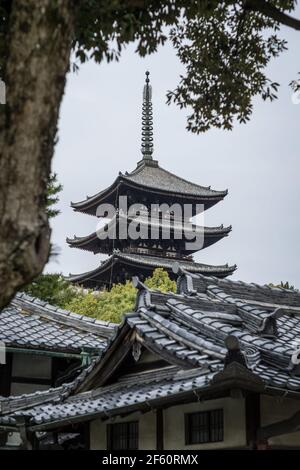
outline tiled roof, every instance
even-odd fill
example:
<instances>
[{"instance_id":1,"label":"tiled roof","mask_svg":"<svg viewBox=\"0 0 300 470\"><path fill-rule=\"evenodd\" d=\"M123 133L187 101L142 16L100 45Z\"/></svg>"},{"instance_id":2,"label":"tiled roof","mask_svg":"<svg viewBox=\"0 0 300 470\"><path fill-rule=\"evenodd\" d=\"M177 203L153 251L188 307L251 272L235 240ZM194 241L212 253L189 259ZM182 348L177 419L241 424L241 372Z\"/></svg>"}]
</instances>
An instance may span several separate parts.
<instances>
[{"instance_id":1,"label":"tiled roof","mask_svg":"<svg viewBox=\"0 0 300 470\"><path fill-rule=\"evenodd\" d=\"M74 392L59 403L50 402L10 414L2 418L2 423L13 425L18 414L26 415L30 425L43 427L65 420L87 419L103 415L107 416L141 408L151 409L158 400L167 400L179 397L183 393L202 393L214 384L219 372L227 370L225 365L228 358L228 351L225 346L225 340L233 336L237 337L246 366L240 366L262 384L265 392L291 394L300 400L300 370L292 358L296 348L293 342L299 338L300 330L300 293L295 291L225 280L182 272L178 280L178 294L160 292L147 289L140 281L134 280L139 290L137 298L135 311L125 316L122 324L110 339L103 357L89 371ZM120 377L117 381L109 385L96 386L106 361L112 360L110 355L125 328L136 332L135 338L141 338L141 344L171 365L164 368Z\"/></svg>"},{"instance_id":2,"label":"tiled roof","mask_svg":"<svg viewBox=\"0 0 300 470\"><path fill-rule=\"evenodd\" d=\"M177 368L172 367L168 370L163 370L162 374L155 376L153 373L149 374L134 374L134 376L125 377L116 384L93 391L71 397L60 403L53 402L20 411L16 411L12 414L4 415L0 416L0 424L5 425L16 425L16 418L20 415L27 416L29 420L29 425L34 426L49 424L55 421L59 421L70 418L80 418L90 415L102 415L106 416L124 408L145 404L160 398L166 398L172 395L193 390L208 384L209 379L214 375L211 373L203 374L203 372L195 371L194 375L189 372L187 379L184 374L180 374Z\"/></svg>"},{"instance_id":3,"label":"tiled roof","mask_svg":"<svg viewBox=\"0 0 300 470\"><path fill-rule=\"evenodd\" d=\"M115 326L114 324L102 321L86 316L80 315L76 313L61 309L24 293L18 293L9 306L0 312L0 340L4 341L7 346L12 346L37 349L46 349L58 351L72 352L91 351L102 351L105 347L108 339L113 333Z\"/></svg>"},{"instance_id":4,"label":"tiled roof","mask_svg":"<svg viewBox=\"0 0 300 470\"><path fill-rule=\"evenodd\" d=\"M126 253L116 250L111 257L107 258L97 269L84 273L70 275L68 279L73 282L78 282L83 281L86 279L91 279L95 278L108 269L110 269L112 264L119 262L126 264L131 264L143 266L148 266L154 269L160 267L171 271L174 263L174 259L165 257L160 257L131 253ZM236 269L236 265L231 266L225 265L213 266L187 260L178 260L178 263L182 268L194 273L201 273L209 275L215 275L226 276L233 273Z\"/></svg>"},{"instance_id":5,"label":"tiled roof","mask_svg":"<svg viewBox=\"0 0 300 470\"><path fill-rule=\"evenodd\" d=\"M120 184L123 184L159 193L162 195L176 194L178 198L185 199L189 199L194 198L193 203L202 201L210 206L223 199L228 194L228 190L219 191L213 190L209 187L204 187L186 180L160 167L157 162L153 160L149 162L143 160L137 166L135 170L129 173L122 174L121 172L111 186L90 197L88 195L85 200L75 203L71 201L71 206L76 210L85 212L96 215L96 210L98 205L117 190Z\"/></svg>"},{"instance_id":6,"label":"tiled roof","mask_svg":"<svg viewBox=\"0 0 300 470\"><path fill-rule=\"evenodd\" d=\"M186 180L162 168L152 160L152 164L148 164L143 161L141 165L138 165L136 169L130 173L125 173L124 178L129 181L151 188L165 190L163 191L208 197L217 197L224 198L227 194L227 190L223 191L219 191L213 190L209 187L204 187Z\"/></svg>"}]
</instances>

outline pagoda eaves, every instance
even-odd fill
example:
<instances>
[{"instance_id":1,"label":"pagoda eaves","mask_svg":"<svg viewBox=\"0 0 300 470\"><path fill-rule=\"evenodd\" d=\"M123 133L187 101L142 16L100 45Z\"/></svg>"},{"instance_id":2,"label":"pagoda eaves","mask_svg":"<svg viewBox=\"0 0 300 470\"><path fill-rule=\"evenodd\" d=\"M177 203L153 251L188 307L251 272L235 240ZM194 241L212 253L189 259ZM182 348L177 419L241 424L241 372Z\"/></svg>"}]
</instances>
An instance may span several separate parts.
<instances>
[{"instance_id":1,"label":"pagoda eaves","mask_svg":"<svg viewBox=\"0 0 300 470\"><path fill-rule=\"evenodd\" d=\"M88 288L111 287L112 279L114 283L123 283L127 280L131 280L134 273L138 272L141 280L145 279L151 275L154 269L159 268L163 268L168 272L171 279L176 279L173 269L175 260L183 270L188 270L192 273L207 275L223 278L233 273L236 269L236 265L230 266L227 264L214 266L195 262L192 260L176 260L174 258L160 257L138 254L121 252L116 250L112 255L104 261L95 269L85 273L79 274L72 274L67 278L69 281L83 285Z\"/></svg>"},{"instance_id":2,"label":"pagoda eaves","mask_svg":"<svg viewBox=\"0 0 300 470\"><path fill-rule=\"evenodd\" d=\"M135 223L140 226L144 226L143 232L147 232L147 245L154 247L159 243L161 246L170 247L174 252L178 246L181 254L186 254L198 251L212 245L228 235L231 230L231 226L225 227L222 225L218 227L202 227L194 225L180 224L176 221L172 220L166 221L158 219L157 221L150 219L139 217L126 217L119 214L101 228L87 236L70 238L67 238L67 243L72 247L92 252L95 254L100 253L111 254L114 249L120 249L129 244L127 240L122 239L118 236L120 231L120 224L126 223L126 231L131 224ZM194 250L190 247L186 250L182 241L187 242L193 242L193 236L195 242L197 238L203 242L201 247L196 243ZM130 245L137 247L143 245L143 239L131 240ZM169 238L162 238L162 232L171 234ZM157 229L157 238L151 238L151 234ZM179 235L182 235L182 239L173 237L176 230Z\"/></svg>"},{"instance_id":3,"label":"pagoda eaves","mask_svg":"<svg viewBox=\"0 0 300 470\"><path fill-rule=\"evenodd\" d=\"M118 195L127 195L130 203L131 193L135 193L135 198L145 199L145 193L148 199L143 202L156 203L172 203L174 200L181 204L204 204L204 211L222 200L228 194L228 190L220 191L213 190L209 187L200 186L175 175L159 166L158 163L153 161L144 161L137 165L136 169L130 173L120 174L111 186L91 197L88 197L83 201L75 203L71 202L71 207L76 211L85 213L96 216L97 209L100 204L109 203L115 206Z\"/></svg>"}]
</instances>

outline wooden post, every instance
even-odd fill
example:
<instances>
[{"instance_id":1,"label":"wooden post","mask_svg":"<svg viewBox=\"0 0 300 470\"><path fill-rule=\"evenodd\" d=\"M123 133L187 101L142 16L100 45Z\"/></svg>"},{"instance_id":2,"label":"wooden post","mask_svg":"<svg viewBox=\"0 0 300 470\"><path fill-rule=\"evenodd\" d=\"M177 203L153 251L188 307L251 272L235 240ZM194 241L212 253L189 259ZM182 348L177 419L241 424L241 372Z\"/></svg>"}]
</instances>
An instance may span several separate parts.
<instances>
[{"instance_id":1,"label":"wooden post","mask_svg":"<svg viewBox=\"0 0 300 470\"><path fill-rule=\"evenodd\" d=\"M156 411L156 450L164 450L164 422L163 409L159 407Z\"/></svg>"},{"instance_id":2,"label":"wooden post","mask_svg":"<svg viewBox=\"0 0 300 470\"><path fill-rule=\"evenodd\" d=\"M20 448L23 450L31 450L33 449L32 440L32 434L28 433L26 419L24 416L16 416L16 422L20 435L22 443Z\"/></svg>"},{"instance_id":3,"label":"wooden post","mask_svg":"<svg viewBox=\"0 0 300 470\"><path fill-rule=\"evenodd\" d=\"M257 432L261 425L261 421L260 398L260 394L252 392L246 395L245 407L246 423L246 436L247 444L251 450L257 449Z\"/></svg>"}]
</instances>

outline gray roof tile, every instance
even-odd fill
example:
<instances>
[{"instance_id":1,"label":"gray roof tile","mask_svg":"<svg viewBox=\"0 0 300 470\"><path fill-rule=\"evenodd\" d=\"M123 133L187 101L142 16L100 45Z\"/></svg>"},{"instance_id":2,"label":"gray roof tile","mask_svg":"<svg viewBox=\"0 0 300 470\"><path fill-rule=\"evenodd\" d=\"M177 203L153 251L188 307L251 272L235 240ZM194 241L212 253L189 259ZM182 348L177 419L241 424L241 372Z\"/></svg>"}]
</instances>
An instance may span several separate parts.
<instances>
[{"instance_id":1,"label":"gray roof tile","mask_svg":"<svg viewBox=\"0 0 300 470\"><path fill-rule=\"evenodd\" d=\"M107 340L112 334L114 328L100 322L99 326L91 330L90 323L94 323L96 319L91 319L78 314L57 308L30 296L26 294L22 293L17 295L10 305L1 312L0 317L0 340L4 340L7 346L20 346L30 348L54 349L59 351L78 352L84 350L98 352L103 350L106 346Z\"/></svg>"},{"instance_id":2,"label":"gray roof tile","mask_svg":"<svg viewBox=\"0 0 300 470\"><path fill-rule=\"evenodd\" d=\"M83 416L87 413L103 414L107 412L117 414L121 407L133 407L158 398L167 397L185 391L189 391L209 385L210 381L214 374L222 369L226 352L224 342L228 334L235 334L239 339L241 348L246 356L249 367L269 386L300 393L300 377L292 374L291 366L292 342L300 332L300 316L291 317L288 311L278 318L271 313L278 307L279 295L286 301L290 298L293 308L300 308L299 295L282 293L281 289L272 289L255 285L212 278L203 280L201 276L196 276L193 281L201 291L201 295L181 296L170 294L159 294L149 291L151 301L146 299L143 290L140 291L139 306L136 313L127 315L113 338L118 338L119 331L125 326L136 330L142 336L144 345L158 354L163 351L162 357L174 366L155 371L134 374L120 378L118 382L81 394L66 397L59 402L54 400L25 410L32 424L47 423L68 417ZM276 323L277 331L269 335L264 323L271 320ZM223 306L228 304L237 306L235 313L228 313ZM94 367L101 367L101 359ZM12 413L9 418L13 422L15 418ZM165 309L161 312L160 307L164 303ZM180 361L184 362L184 367L179 367ZM187 368L186 375L179 375ZM72 341L68 335L66 341Z\"/></svg>"}]
</instances>

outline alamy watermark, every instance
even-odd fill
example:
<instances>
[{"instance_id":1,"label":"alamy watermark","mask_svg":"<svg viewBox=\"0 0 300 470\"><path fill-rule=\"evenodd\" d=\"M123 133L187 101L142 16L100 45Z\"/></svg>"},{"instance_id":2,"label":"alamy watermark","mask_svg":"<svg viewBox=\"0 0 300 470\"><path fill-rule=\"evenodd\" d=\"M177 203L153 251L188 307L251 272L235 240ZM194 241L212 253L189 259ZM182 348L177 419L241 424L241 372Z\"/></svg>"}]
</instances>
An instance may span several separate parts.
<instances>
[{"instance_id":1,"label":"alamy watermark","mask_svg":"<svg viewBox=\"0 0 300 470\"><path fill-rule=\"evenodd\" d=\"M0 104L6 104L6 87L4 82L0 79Z\"/></svg>"},{"instance_id":2,"label":"alamy watermark","mask_svg":"<svg viewBox=\"0 0 300 470\"><path fill-rule=\"evenodd\" d=\"M119 196L118 205L118 209L113 205L108 203L99 205L96 212L97 217L109 219L109 221L104 225L100 222L97 227L96 233L98 238L102 240L108 239L117 240L184 240L186 250L199 250L203 248L204 242L204 226L203 222L204 212L204 204L185 204L181 205L177 203L171 205L154 203L148 207L141 203L136 203L128 206L128 200L127 196ZM197 221L199 225L196 226L191 220L197 214Z\"/></svg>"}]
</instances>

